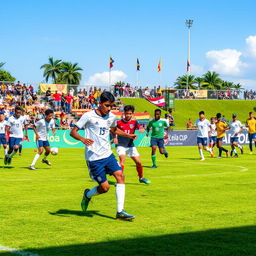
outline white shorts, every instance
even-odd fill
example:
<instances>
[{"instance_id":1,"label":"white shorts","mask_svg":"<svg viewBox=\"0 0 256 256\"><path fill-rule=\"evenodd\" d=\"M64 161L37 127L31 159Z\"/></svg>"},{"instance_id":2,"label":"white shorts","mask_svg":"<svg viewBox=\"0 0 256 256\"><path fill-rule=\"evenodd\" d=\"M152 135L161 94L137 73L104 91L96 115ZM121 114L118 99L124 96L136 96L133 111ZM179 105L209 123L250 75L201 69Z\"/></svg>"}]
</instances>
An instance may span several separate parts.
<instances>
[{"instance_id":1,"label":"white shorts","mask_svg":"<svg viewBox=\"0 0 256 256\"><path fill-rule=\"evenodd\" d=\"M129 147L117 146L117 152L118 156L123 155L128 155L128 157L135 157L139 156L139 154L136 148L137 147Z\"/></svg>"}]
</instances>

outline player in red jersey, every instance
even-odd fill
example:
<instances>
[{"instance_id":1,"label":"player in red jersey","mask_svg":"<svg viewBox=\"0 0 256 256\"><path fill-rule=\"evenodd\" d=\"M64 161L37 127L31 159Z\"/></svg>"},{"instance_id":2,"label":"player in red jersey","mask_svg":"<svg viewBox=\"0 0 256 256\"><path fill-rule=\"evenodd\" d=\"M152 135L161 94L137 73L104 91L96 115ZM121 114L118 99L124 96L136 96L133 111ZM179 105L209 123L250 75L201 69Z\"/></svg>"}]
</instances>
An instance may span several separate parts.
<instances>
[{"instance_id":1,"label":"player in red jersey","mask_svg":"<svg viewBox=\"0 0 256 256\"><path fill-rule=\"evenodd\" d=\"M133 140L130 139L122 136L116 136L118 137L114 137L114 142L117 146L117 154L119 155L120 163L121 167L124 172L124 165L126 154L135 162L137 171L138 172L139 180L140 183L150 184L151 182L145 178L143 176L143 168L139 154L135 146L134 145ZM128 105L124 107L124 118L118 121L117 122L117 127L121 130L129 134L134 134L136 129L139 129L139 132L144 132L144 128L139 124L137 120L132 119L134 112L134 106L130 105Z\"/></svg>"}]
</instances>

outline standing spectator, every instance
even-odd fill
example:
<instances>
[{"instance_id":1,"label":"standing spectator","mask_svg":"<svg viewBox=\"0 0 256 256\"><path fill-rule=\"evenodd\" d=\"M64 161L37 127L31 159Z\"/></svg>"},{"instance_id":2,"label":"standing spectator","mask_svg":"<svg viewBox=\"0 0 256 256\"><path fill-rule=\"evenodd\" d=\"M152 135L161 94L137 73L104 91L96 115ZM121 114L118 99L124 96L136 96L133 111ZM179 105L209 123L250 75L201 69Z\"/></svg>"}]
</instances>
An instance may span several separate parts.
<instances>
[{"instance_id":1,"label":"standing spectator","mask_svg":"<svg viewBox=\"0 0 256 256\"><path fill-rule=\"evenodd\" d=\"M65 97L66 101L66 111L67 113L71 113L71 105L73 100L73 96L69 95L71 94L69 92L68 95Z\"/></svg>"},{"instance_id":2,"label":"standing spectator","mask_svg":"<svg viewBox=\"0 0 256 256\"><path fill-rule=\"evenodd\" d=\"M45 99L48 103L51 97L51 91L50 87L49 87L46 92L45 97Z\"/></svg>"},{"instance_id":3,"label":"standing spectator","mask_svg":"<svg viewBox=\"0 0 256 256\"><path fill-rule=\"evenodd\" d=\"M61 106L61 94L56 91L55 90L55 94L52 95L52 96L54 100L55 111L60 111L61 109L60 110Z\"/></svg>"}]
</instances>

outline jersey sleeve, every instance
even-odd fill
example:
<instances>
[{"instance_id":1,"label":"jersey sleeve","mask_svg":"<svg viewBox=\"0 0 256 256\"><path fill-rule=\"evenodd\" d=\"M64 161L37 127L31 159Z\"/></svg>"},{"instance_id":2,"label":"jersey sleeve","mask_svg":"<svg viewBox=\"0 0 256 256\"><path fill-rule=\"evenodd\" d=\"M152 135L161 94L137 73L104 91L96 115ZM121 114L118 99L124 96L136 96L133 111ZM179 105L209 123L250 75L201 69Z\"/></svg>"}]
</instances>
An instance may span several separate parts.
<instances>
[{"instance_id":1,"label":"jersey sleeve","mask_svg":"<svg viewBox=\"0 0 256 256\"><path fill-rule=\"evenodd\" d=\"M55 123L53 119L52 118L51 129L55 129Z\"/></svg>"},{"instance_id":2,"label":"jersey sleeve","mask_svg":"<svg viewBox=\"0 0 256 256\"><path fill-rule=\"evenodd\" d=\"M36 129L37 128L41 126L41 121L39 120L40 121L36 121L34 125L35 125Z\"/></svg>"},{"instance_id":3,"label":"jersey sleeve","mask_svg":"<svg viewBox=\"0 0 256 256\"><path fill-rule=\"evenodd\" d=\"M111 127L112 128L117 126L117 121L115 116L114 116L112 121L111 122L110 128Z\"/></svg>"},{"instance_id":4,"label":"jersey sleeve","mask_svg":"<svg viewBox=\"0 0 256 256\"><path fill-rule=\"evenodd\" d=\"M83 115L76 124L76 126L80 129L84 128L84 127L88 122L89 121L88 114L87 113L83 114Z\"/></svg>"},{"instance_id":5,"label":"jersey sleeve","mask_svg":"<svg viewBox=\"0 0 256 256\"><path fill-rule=\"evenodd\" d=\"M168 121L164 121L164 127L169 127L168 123L166 122Z\"/></svg>"},{"instance_id":6,"label":"jersey sleeve","mask_svg":"<svg viewBox=\"0 0 256 256\"><path fill-rule=\"evenodd\" d=\"M152 121L150 121L147 126L147 129L150 129L152 126Z\"/></svg>"},{"instance_id":7,"label":"jersey sleeve","mask_svg":"<svg viewBox=\"0 0 256 256\"><path fill-rule=\"evenodd\" d=\"M194 124L195 127L198 127L198 120L196 120L196 122Z\"/></svg>"},{"instance_id":8,"label":"jersey sleeve","mask_svg":"<svg viewBox=\"0 0 256 256\"><path fill-rule=\"evenodd\" d=\"M140 124L139 123L136 119L135 129L139 129L143 126Z\"/></svg>"}]
</instances>

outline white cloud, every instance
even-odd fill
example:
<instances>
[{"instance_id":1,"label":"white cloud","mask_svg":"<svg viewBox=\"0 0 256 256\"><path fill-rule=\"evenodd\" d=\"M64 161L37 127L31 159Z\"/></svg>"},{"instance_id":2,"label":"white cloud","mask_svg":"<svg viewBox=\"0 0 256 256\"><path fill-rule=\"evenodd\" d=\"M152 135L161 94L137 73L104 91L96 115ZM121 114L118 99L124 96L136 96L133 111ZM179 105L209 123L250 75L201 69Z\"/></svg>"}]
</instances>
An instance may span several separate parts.
<instances>
[{"instance_id":1,"label":"white cloud","mask_svg":"<svg viewBox=\"0 0 256 256\"><path fill-rule=\"evenodd\" d=\"M239 79L232 81L235 83L239 83L241 84L243 88L247 89L251 89L256 90L256 80L250 79Z\"/></svg>"},{"instance_id":2,"label":"white cloud","mask_svg":"<svg viewBox=\"0 0 256 256\"><path fill-rule=\"evenodd\" d=\"M222 50L216 50L208 51L206 54L206 58L209 60L210 64L210 70L215 71L223 75L235 75L233 76L239 75L243 73L243 68L247 67L249 65L243 62L242 62L240 58L241 58L242 52L239 51L234 49L226 49Z\"/></svg>"},{"instance_id":3,"label":"white cloud","mask_svg":"<svg viewBox=\"0 0 256 256\"><path fill-rule=\"evenodd\" d=\"M93 74L95 75L90 76L86 84L98 86L105 86L109 85L109 72L105 71L107 72L97 73ZM119 81L124 81L127 77L127 76L123 71L117 70L113 70L115 71L111 71L111 82L112 84Z\"/></svg>"},{"instance_id":4,"label":"white cloud","mask_svg":"<svg viewBox=\"0 0 256 256\"><path fill-rule=\"evenodd\" d=\"M255 59L256 55L256 36L250 36L246 38L247 49L247 53L248 57L254 57Z\"/></svg>"},{"instance_id":5,"label":"white cloud","mask_svg":"<svg viewBox=\"0 0 256 256\"><path fill-rule=\"evenodd\" d=\"M193 65L192 63L191 68L191 73L197 75L201 75L205 72L203 67L198 65Z\"/></svg>"}]
</instances>

